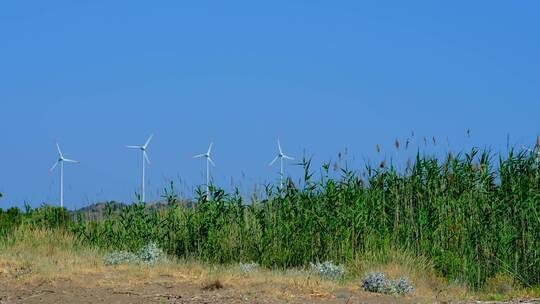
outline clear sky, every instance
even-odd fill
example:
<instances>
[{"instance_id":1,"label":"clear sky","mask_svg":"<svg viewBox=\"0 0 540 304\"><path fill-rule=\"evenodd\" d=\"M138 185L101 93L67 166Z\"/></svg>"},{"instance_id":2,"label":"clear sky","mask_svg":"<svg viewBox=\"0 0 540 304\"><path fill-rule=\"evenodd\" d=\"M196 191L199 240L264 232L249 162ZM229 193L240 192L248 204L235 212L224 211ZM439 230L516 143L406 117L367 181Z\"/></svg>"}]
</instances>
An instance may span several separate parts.
<instances>
[{"instance_id":1,"label":"clear sky","mask_svg":"<svg viewBox=\"0 0 540 304\"><path fill-rule=\"evenodd\" d=\"M140 153L124 148L125 144L142 144L150 133L156 134L148 150L152 164L148 169L147 200L157 199L162 188L172 179L186 197L192 196L192 187L203 182L203 161L191 156L205 151L210 140L214 140L215 183L228 189L233 183L249 193L256 184L278 181L278 167L267 167L277 151L275 140L279 135L286 152L294 157L311 156L317 169L323 161L336 160L338 152L348 150L349 167L360 170L367 160L374 162L415 152L402 150L405 140L415 131L414 148L424 136L437 138L438 146L427 145L427 152L449 147L456 152L476 146L505 150L508 133L512 144L532 144L540 128L540 3L536 1L374 1L370 4L360 1L227 1L3 1L0 5L0 129L2 133L0 191L5 194L0 206L58 202L59 172L47 173L57 157L54 142L58 139L66 156L83 162L78 165L66 164L65 199L67 208L79 207L95 201L112 200L132 201L140 180ZM289 164L285 170L295 178L301 177L300 167ZM392 147L397 137L403 143L401 152ZM382 153L376 153L375 144L382 145ZM465 134L470 127L471 139Z\"/></svg>"}]
</instances>

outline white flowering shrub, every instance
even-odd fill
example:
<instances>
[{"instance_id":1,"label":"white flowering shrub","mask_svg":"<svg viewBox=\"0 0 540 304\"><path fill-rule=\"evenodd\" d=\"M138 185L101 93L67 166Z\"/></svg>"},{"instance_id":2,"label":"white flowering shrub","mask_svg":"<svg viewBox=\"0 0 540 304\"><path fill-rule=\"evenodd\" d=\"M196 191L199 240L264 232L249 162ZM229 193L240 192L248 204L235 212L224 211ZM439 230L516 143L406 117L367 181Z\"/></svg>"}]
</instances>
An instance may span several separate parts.
<instances>
[{"instance_id":1,"label":"white flowering shrub","mask_svg":"<svg viewBox=\"0 0 540 304\"><path fill-rule=\"evenodd\" d=\"M154 243L150 243L142 248L135 254L130 252L124 251L114 251L108 254L104 257L104 261L105 265L115 265L135 263L140 263L150 265L154 264L164 256L163 251Z\"/></svg>"},{"instance_id":2,"label":"white flowering shrub","mask_svg":"<svg viewBox=\"0 0 540 304\"><path fill-rule=\"evenodd\" d=\"M345 274L345 267L341 265L337 265L335 264L331 261L326 261L322 263L319 262L314 264L315 263L310 263L311 269L311 271L317 274L321 277L326 279L335 280L341 279Z\"/></svg>"},{"instance_id":3,"label":"white flowering shrub","mask_svg":"<svg viewBox=\"0 0 540 304\"><path fill-rule=\"evenodd\" d=\"M132 263L137 262L138 258L135 254L129 252L123 251L115 251L108 254L104 257L104 261L105 265L115 265Z\"/></svg>"},{"instance_id":4,"label":"white flowering shrub","mask_svg":"<svg viewBox=\"0 0 540 304\"><path fill-rule=\"evenodd\" d=\"M414 288L412 282L406 277L402 277L397 280L393 282L395 294L408 294L413 292Z\"/></svg>"},{"instance_id":5,"label":"white flowering shrub","mask_svg":"<svg viewBox=\"0 0 540 304\"><path fill-rule=\"evenodd\" d=\"M250 273L255 271L259 268L259 264L253 262L251 263L239 263L239 267L241 272L245 274Z\"/></svg>"},{"instance_id":6,"label":"white flowering shrub","mask_svg":"<svg viewBox=\"0 0 540 304\"><path fill-rule=\"evenodd\" d=\"M381 272L371 272L366 275L362 281L362 287L365 291L381 293L385 293L384 291L388 289L391 284L390 285L390 280L387 279L385 274Z\"/></svg>"},{"instance_id":7,"label":"white flowering shrub","mask_svg":"<svg viewBox=\"0 0 540 304\"><path fill-rule=\"evenodd\" d=\"M362 281L362 288L366 291L387 294L397 294L401 295L411 293L414 291L414 287L409 279L405 277L402 277L397 280L392 280L388 279L384 273L380 272L371 272L366 275Z\"/></svg>"},{"instance_id":8,"label":"white flowering shrub","mask_svg":"<svg viewBox=\"0 0 540 304\"><path fill-rule=\"evenodd\" d=\"M141 262L145 264L151 265L156 263L159 259L163 257L164 254L162 250L158 247L156 243L150 243L145 246L139 250L138 254L137 254L140 261Z\"/></svg>"}]
</instances>

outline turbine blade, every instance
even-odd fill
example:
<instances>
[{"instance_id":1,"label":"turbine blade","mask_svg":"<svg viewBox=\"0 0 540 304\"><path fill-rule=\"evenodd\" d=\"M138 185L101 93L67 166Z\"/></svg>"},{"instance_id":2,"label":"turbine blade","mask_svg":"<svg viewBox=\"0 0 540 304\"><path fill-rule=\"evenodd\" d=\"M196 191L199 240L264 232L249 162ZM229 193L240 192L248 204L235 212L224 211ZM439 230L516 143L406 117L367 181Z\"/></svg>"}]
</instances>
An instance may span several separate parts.
<instances>
[{"instance_id":1,"label":"turbine blade","mask_svg":"<svg viewBox=\"0 0 540 304\"><path fill-rule=\"evenodd\" d=\"M279 158L279 156L276 156L269 164L269 166L272 166Z\"/></svg>"},{"instance_id":2,"label":"turbine blade","mask_svg":"<svg viewBox=\"0 0 540 304\"><path fill-rule=\"evenodd\" d=\"M58 142L56 142L56 146L59 154L61 159L62 157L63 159L63 154L62 153Z\"/></svg>"},{"instance_id":3,"label":"turbine blade","mask_svg":"<svg viewBox=\"0 0 540 304\"><path fill-rule=\"evenodd\" d=\"M286 155L283 155L284 158L290 160L294 160L294 158Z\"/></svg>"},{"instance_id":4,"label":"turbine blade","mask_svg":"<svg viewBox=\"0 0 540 304\"><path fill-rule=\"evenodd\" d=\"M207 154L208 155L210 155L213 144L213 142L211 142L208 149Z\"/></svg>"},{"instance_id":5,"label":"turbine blade","mask_svg":"<svg viewBox=\"0 0 540 304\"><path fill-rule=\"evenodd\" d=\"M80 161L68 159L64 158L63 161L71 163L80 163Z\"/></svg>"},{"instance_id":6,"label":"turbine blade","mask_svg":"<svg viewBox=\"0 0 540 304\"><path fill-rule=\"evenodd\" d=\"M135 146L127 145L126 148L135 149L140 149L144 147L140 146Z\"/></svg>"},{"instance_id":7,"label":"turbine blade","mask_svg":"<svg viewBox=\"0 0 540 304\"><path fill-rule=\"evenodd\" d=\"M196 158L199 158L204 156L207 154L199 154L192 157Z\"/></svg>"},{"instance_id":8,"label":"turbine blade","mask_svg":"<svg viewBox=\"0 0 540 304\"><path fill-rule=\"evenodd\" d=\"M150 142L153 137L153 134L151 134L145 143L143 147L144 148L146 148Z\"/></svg>"},{"instance_id":9,"label":"turbine blade","mask_svg":"<svg viewBox=\"0 0 540 304\"><path fill-rule=\"evenodd\" d=\"M146 161L149 165L151 164L147 154L146 151L143 151L143 155Z\"/></svg>"},{"instance_id":10,"label":"turbine blade","mask_svg":"<svg viewBox=\"0 0 540 304\"><path fill-rule=\"evenodd\" d=\"M58 161L56 161L49 171L50 172L51 172L55 169L58 164Z\"/></svg>"},{"instance_id":11,"label":"turbine blade","mask_svg":"<svg viewBox=\"0 0 540 304\"><path fill-rule=\"evenodd\" d=\"M209 157L207 158L210 163L215 167L216 166L212 159Z\"/></svg>"},{"instance_id":12,"label":"turbine blade","mask_svg":"<svg viewBox=\"0 0 540 304\"><path fill-rule=\"evenodd\" d=\"M279 151L280 154L283 154L282 149L279 138L277 140Z\"/></svg>"}]
</instances>

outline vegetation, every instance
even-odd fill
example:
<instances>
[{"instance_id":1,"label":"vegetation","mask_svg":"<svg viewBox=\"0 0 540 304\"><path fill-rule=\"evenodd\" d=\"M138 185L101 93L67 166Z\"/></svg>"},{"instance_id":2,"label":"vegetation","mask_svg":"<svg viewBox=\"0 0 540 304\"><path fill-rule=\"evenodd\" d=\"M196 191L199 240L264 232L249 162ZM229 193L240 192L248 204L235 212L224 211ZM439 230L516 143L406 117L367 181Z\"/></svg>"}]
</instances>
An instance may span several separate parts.
<instances>
[{"instance_id":1,"label":"vegetation","mask_svg":"<svg viewBox=\"0 0 540 304\"><path fill-rule=\"evenodd\" d=\"M11 207L5 211L0 208L0 238L5 238L10 236L17 227L24 225L33 228L65 228L72 227L72 222L69 217L67 210L63 208L48 206L43 206L40 208L32 209L29 205L25 205L25 212L16 207Z\"/></svg>"},{"instance_id":2,"label":"vegetation","mask_svg":"<svg viewBox=\"0 0 540 304\"><path fill-rule=\"evenodd\" d=\"M244 263L240 262L239 264L239 268L240 272L244 274L248 274L253 272L257 270L259 267L260 266L256 263Z\"/></svg>"},{"instance_id":3,"label":"vegetation","mask_svg":"<svg viewBox=\"0 0 540 304\"><path fill-rule=\"evenodd\" d=\"M344 266L340 265L336 265L330 261L326 261L322 263L318 262L319 263L311 263L310 266L312 272L318 275L323 278L331 280L339 280L345 275L346 271Z\"/></svg>"},{"instance_id":4,"label":"vegetation","mask_svg":"<svg viewBox=\"0 0 540 304\"><path fill-rule=\"evenodd\" d=\"M114 251L105 256L104 259L105 265L114 265L134 263L140 263L148 265L152 265L159 261L159 260L163 258L163 251L154 243L150 243L139 250L136 254L134 253L123 251Z\"/></svg>"},{"instance_id":5,"label":"vegetation","mask_svg":"<svg viewBox=\"0 0 540 304\"><path fill-rule=\"evenodd\" d=\"M409 251L430 258L440 273L446 277L478 288L489 278L501 272L509 274L523 285L539 284L540 280L540 204L540 173L534 155L511 152L506 159L499 159L495 171L490 153L473 151L467 154L447 157L442 163L434 158L418 156L410 168L401 173L391 168L368 168L365 180L350 171L344 170L339 180L328 178L328 166L324 167L323 177L318 181L313 181L309 161L304 161L305 175L302 189L290 184L281 192L268 187L266 200L246 205L238 193L227 194L213 187L210 194L199 192L198 203L192 209L176 206L173 191L167 191L167 197L173 207L170 211L148 212L142 204L127 206L120 215L111 214L99 222L79 222L75 230L82 239L98 246L131 250L136 250L148 242L155 241L169 253L182 257L197 258L216 263L230 263L244 261L254 261L266 267L286 267L305 266L314 261L333 260L347 264L366 252L397 250Z\"/></svg>"},{"instance_id":6,"label":"vegetation","mask_svg":"<svg viewBox=\"0 0 540 304\"><path fill-rule=\"evenodd\" d=\"M381 253L378 258L385 260L384 252L405 252L430 260L439 273L450 280L474 288L481 288L487 280L498 275L512 278L520 286L540 285L540 167L533 153L516 153L512 151L506 156L496 159L490 153L473 150L469 153L454 156L449 155L443 160L418 154L415 160L403 172L391 167L366 168L365 176L343 168L341 178L330 178L329 165L324 165L321 179L315 180L308 160L303 161L305 172L301 186L295 186L290 180L281 191L268 186L264 200L255 200L246 205L238 191L227 193L212 186L209 194L198 190L196 203L188 208L176 198L172 184L164 193L170 209L150 209L140 203L123 206L119 213L107 208L103 220L86 219L80 213L75 220L66 222L63 209L46 207L42 210L29 210L21 222L13 212L8 216L11 224L19 222L54 227L67 227L81 242L102 248L137 252L147 244L154 242L168 254L215 263L253 262L269 268L307 267L312 263L331 260L352 269L355 261L368 254Z\"/></svg>"},{"instance_id":7,"label":"vegetation","mask_svg":"<svg viewBox=\"0 0 540 304\"><path fill-rule=\"evenodd\" d=\"M399 295L408 294L413 292L414 290L412 283L407 277L401 277L396 280L392 280L387 278L385 273L381 272L373 272L367 274L362 281L362 289L366 291L379 293Z\"/></svg>"}]
</instances>

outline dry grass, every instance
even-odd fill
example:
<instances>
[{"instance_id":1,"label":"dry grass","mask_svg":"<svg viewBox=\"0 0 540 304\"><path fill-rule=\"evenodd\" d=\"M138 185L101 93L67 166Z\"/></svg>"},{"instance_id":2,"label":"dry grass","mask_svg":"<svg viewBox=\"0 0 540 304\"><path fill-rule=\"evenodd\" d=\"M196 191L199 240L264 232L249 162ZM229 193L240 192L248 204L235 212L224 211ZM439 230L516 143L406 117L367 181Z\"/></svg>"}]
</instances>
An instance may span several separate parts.
<instances>
[{"instance_id":1,"label":"dry grass","mask_svg":"<svg viewBox=\"0 0 540 304\"><path fill-rule=\"evenodd\" d=\"M48 230L34 230L18 229L12 234L9 239L0 244L1 251L0 256L0 273L10 273L15 269L19 269L23 268L28 270L25 276L19 276L22 278L38 276L45 279L51 279L68 278L75 274L90 274L98 272L103 266L101 253L97 250L80 246L77 245L71 234Z\"/></svg>"},{"instance_id":2,"label":"dry grass","mask_svg":"<svg viewBox=\"0 0 540 304\"><path fill-rule=\"evenodd\" d=\"M444 278L437 276L433 265L427 258L410 254L406 252L398 251L393 251L389 252L372 252L357 258L354 263L354 271L361 277L370 272L382 272L392 279L396 279L400 277L407 277L413 282L415 290L414 294L427 298L443 300L456 300L468 298L474 295L469 292L466 287L448 283Z\"/></svg>"},{"instance_id":3,"label":"dry grass","mask_svg":"<svg viewBox=\"0 0 540 304\"><path fill-rule=\"evenodd\" d=\"M79 245L69 233L47 230L33 230L19 229L13 233L10 239L0 244L0 277L9 280L11 284L19 285L36 284L46 282L52 284L61 280L104 287L128 288L143 285L147 282L170 284L182 282L187 282L198 285L202 288L206 286L218 286L214 283L218 281L220 286L240 290L247 288L254 288L266 295L284 298L292 298L297 294L310 295L320 297L332 297L332 291L343 286L337 283L325 281L301 271L277 271L261 270L248 274L241 273L237 266L207 265L192 261L182 261L170 258L153 266L137 265L129 265L107 266L103 265L103 257L105 252ZM357 288L356 284L351 284L350 289Z\"/></svg>"},{"instance_id":4,"label":"dry grass","mask_svg":"<svg viewBox=\"0 0 540 304\"><path fill-rule=\"evenodd\" d=\"M151 282L157 284L172 285L182 283L194 284L201 289L216 290L221 288L246 291L253 290L260 294L277 299L290 300L300 295L314 299L334 299L341 294L362 294L359 277L370 271L382 271L392 278L407 276L415 283L415 293L407 298L413 297L416 302L432 302L436 300L453 301L474 298L497 299L503 297L538 296L538 290L530 289L520 291L515 289L507 290L509 283L503 276L493 282L493 290L479 294L469 293L466 288L449 284L435 274L433 267L428 260L399 252L386 253L381 261L381 254L374 253L357 259L349 273L354 274L339 282L324 280L308 272L300 270L275 270L259 269L248 274L242 273L237 265L206 265L195 261L177 260L172 257L153 266L133 265L104 266L103 257L105 252L77 244L71 234L48 230L29 230L21 229L14 232L10 239L0 243L0 278L15 285L36 284L44 283L53 284L61 280L100 287L109 287L129 289ZM507 295L500 296L501 287Z\"/></svg>"}]
</instances>

